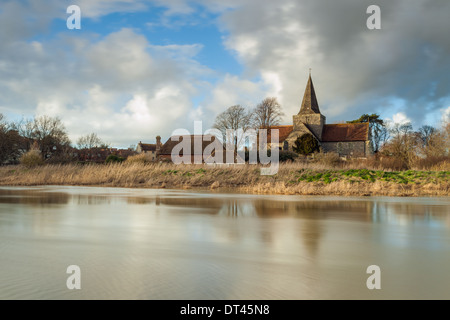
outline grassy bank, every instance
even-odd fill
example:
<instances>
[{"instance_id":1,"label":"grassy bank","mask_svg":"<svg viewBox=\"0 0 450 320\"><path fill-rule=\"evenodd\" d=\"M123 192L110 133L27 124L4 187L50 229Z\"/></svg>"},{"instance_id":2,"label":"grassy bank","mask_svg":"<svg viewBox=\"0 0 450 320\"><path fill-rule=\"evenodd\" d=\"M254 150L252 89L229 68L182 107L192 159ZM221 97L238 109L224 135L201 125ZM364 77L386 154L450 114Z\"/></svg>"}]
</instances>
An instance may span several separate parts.
<instances>
[{"instance_id":1,"label":"grassy bank","mask_svg":"<svg viewBox=\"0 0 450 320\"><path fill-rule=\"evenodd\" d=\"M213 167L200 165L142 164L130 164L124 163L105 165L51 165L28 168L17 166L0 167L0 185L8 186L66 185L147 188L181 188L185 189L196 188L220 190L229 189L239 192L271 194L370 196L380 195L393 196L448 196L450 184L450 171L388 171L361 169L332 169L317 165L293 164L281 164L278 173L273 176L261 176L259 167L252 165L245 165L230 167Z\"/></svg>"}]
</instances>

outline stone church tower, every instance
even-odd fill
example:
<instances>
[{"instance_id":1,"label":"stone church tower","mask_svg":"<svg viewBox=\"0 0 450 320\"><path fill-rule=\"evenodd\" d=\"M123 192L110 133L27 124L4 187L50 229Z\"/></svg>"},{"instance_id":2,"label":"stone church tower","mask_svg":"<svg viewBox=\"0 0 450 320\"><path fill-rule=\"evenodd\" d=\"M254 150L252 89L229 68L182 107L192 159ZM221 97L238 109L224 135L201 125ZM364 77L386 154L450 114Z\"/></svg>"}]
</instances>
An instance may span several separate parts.
<instances>
[{"instance_id":1,"label":"stone church tower","mask_svg":"<svg viewBox=\"0 0 450 320\"><path fill-rule=\"evenodd\" d=\"M314 86L310 74L309 77L303 98L302 103L300 110L298 114L293 116L294 131L301 130L303 124L305 124L308 128L315 136L319 141L322 139L322 132L326 121L326 117L320 113L320 111L315 92Z\"/></svg>"},{"instance_id":2,"label":"stone church tower","mask_svg":"<svg viewBox=\"0 0 450 320\"><path fill-rule=\"evenodd\" d=\"M285 143L284 149L292 150L292 147L299 136L300 137L305 133L312 134L319 141L321 141L323 129L327 118L321 114L316 96L314 87L311 76L309 75L300 110L298 114L293 116L293 130L290 135L286 138L287 144Z\"/></svg>"},{"instance_id":3,"label":"stone church tower","mask_svg":"<svg viewBox=\"0 0 450 320\"><path fill-rule=\"evenodd\" d=\"M370 140L369 123L326 124L326 117L321 114L317 100L313 83L310 73L307 83L299 113L293 116L293 125L271 126L268 131L268 138L270 141L271 131L275 129L279 131L279 144L275 146L271 144L271 148L277 147L281 150L288 150L293 151L293 147L297 139L305 134L310 134L316 138L323 152L334 152L338 154L342 157L366 157L372 153Z\"/></svg>"}]
</instances>

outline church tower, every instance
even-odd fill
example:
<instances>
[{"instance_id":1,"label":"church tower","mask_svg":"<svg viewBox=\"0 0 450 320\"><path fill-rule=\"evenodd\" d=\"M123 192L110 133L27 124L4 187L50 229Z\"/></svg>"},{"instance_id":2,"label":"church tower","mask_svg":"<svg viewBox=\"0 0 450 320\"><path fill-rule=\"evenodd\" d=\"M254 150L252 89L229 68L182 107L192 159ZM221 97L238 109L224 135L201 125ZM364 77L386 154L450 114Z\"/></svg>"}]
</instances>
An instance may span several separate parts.
<instances>
[{"instance_id":1,"label":"church tower","mask_svg":"<svg viewBox=\"0 0 450 320\"><path fill-rule=\"evenodd\" d=\"M322 139L322 132L326 121L326 117L321 114L317 100L312 79L310 73L308 80L300 110L298 114L293 116L293 131L302 131L303 125L305 125L316 137L320 142Z\"/></svg>"}]
</instances>

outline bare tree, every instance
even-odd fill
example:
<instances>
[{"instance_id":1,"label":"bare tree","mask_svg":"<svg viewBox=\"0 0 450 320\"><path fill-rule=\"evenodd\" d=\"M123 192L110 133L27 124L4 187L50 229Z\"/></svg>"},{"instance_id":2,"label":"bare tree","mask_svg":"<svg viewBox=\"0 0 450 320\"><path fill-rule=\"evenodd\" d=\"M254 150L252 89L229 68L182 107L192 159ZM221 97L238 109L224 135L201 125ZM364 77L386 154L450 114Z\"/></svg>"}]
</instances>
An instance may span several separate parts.
<instances>
[{"instance_id":1,"label":"bare tree","mask_svg":"<svg viewBox=\"0 0 450 320\"><path fill-rule=\"evenodd\" d=\"M421 143L417 151L423 156L427 158L437 158L448 157L450 150L450 144L448 138L448 133L449 125L447 125L447 131L445 126L439 129L433 127L428 125L424 125L418 130L417 134Z\"/></svg>"},{"instance_id":2,"label":"bare tree","mask_svg":"<svg viewBox=\"0 0 450 320\"><path fill-rule=\"evenodd\" d=\"M20 155L20 150L19 150L21 139L18 132L14 127L12 123L8 123L5 117L0 112L0 165L6 162L13 163L17 161Z\"/></svg>"},{"instance_id":3,"label":"bare tree","mask_svg":"<svg viewBox=\"0 0 450 320\"><path fill-rule=\"evenodd\" d=\"M4 118L3 114L0 113L0 165L7 160L8 156L9 144L9 142L6 135L7 133L7 124Z\"/></svg>"},{"instance_id":4,"label":"bare tree","mask_svg":"<svg viewBox=\"0 0 450 320\"><path fill-rule=\"evenodd\" d=\"M8 122L7 121L5 117L1 112L0 115L0 131L5 132L11 129L13 129L12 126L12 124Z\"/></svg>"},{"instance_id":5,"label":"bare tree","mask_svg":"<svg viewBox=\"0 0 450 320\"><path fill-rule=\"evenodd\" d=\"M405 167L410 168L413 164L417 157L417 148L420 143L418 135L412 130L413 128L410 122L403 124L395 124L391 126L390 131L392 137L390 141L385 146L383 152L398 159L402 162Z\"/></svg>"},{"instance_id":6,"label":"bare tree","mask_svg":"<svg viewBox=\"0 0 450 320\"><path fill-rule=\"evenodd\" d=\"M233 143L236 152L240 146L241 147L244 141L242 141L243 136L242 133L246 131L250 128L252 123L253 117L252 113L247 111L245 108L239 105L235 105L228 108L228 109L217 116L213 127L219 130L225 138L226 143ZM231 135L226 131L230 129L234 131Z\"/></svg>"},{"instance_id":7,"label":"bare tree","mask_svg":"<svg viewBox=\"0 0 450 320\"><path fill-rule=\"evenodd\" d=\"M386 125L384 125L375 131L377 131L376 137L373 137L374 145L378 147L377 151L378 151L389 141L390 137L390 133Z\"/></svg>"},{"instance_id":8,"label":"bare tree","mask_svg":"<svg viewBox=\"0 0 450 320\"><path fill-rule=\"evenodd\" d=\"M275 97L267 97L262 102L257 105L253 111L254 119L253 124L256 129L267 129L272 126L279 125L281 118L284 114L281 110L281 106Z\"/></svg>"},{"instance_id":9,"label":"bare tree","mask_svg":"<svg viewBox=\"0 0 450 320\"><path fill-rule=\"evenodd\" d=\"M32 129L31 134L32 139L37 142L44 157L44 158L48 158L55 154L63 152L70 146L70 141L67 134L65 127L60 119L56 116L55 118L44 115L45 116L36 117L33 121Z\"/></svg>"},{"instance_id":10,"label":"bare tree","mask_svg":"<svg viewBox=\"0 0 450 320\"><path fill-rule=\"evenodd\" d=\"M77 140L77 145L79 149L89 149L98 148L103 145L104 145L103 141L98 137L96 133L91 133L81 137Z\"/></svg>"},{"instance_id":11,"label":"bare tree","mask_svg":"<svg viewBox=\"0 0 450 320\"><path fill-rule=\"evenodd\" d=\"M429 144L431 137L437 133L437 129L429 125L424 125L419 129L418 133L422 141L424 146L426 146Z\"/></svg>"}]
</instances>

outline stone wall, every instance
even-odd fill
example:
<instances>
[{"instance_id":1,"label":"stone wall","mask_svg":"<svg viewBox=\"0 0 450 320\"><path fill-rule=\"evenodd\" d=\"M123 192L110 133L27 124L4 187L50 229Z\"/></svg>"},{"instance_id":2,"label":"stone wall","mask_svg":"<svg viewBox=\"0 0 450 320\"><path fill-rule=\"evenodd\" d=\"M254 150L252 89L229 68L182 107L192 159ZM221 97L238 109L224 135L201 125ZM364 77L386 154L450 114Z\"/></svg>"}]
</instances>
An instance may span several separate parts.
<instances>
[{"instance_id":1,"label":"stone wall","mask_svg":"<svg viewBox=\"0 0 450 320\"><path fill-rule=\"evenodd\" d=\"M323 127L326 121L326 117L321 114L299 114L293 116L293 123L294 129L293 127L294 132L297 131L301 131L303 126L301 125L306 124L313 134L320 140L322 139L322 135Z\"/></svg>"},{"instance_id":2,"label":"stone wall","mask_svg":"<svg viewBox=\"0 0 450 320\"><path fill-rule=\"evenodd\" d=\"M288 143L288 149L289 151L293 151L293 147L295 144L296 140L300 137L305 134L311 134L311 131L302 123L298 123L297 125L297 129L292 132L286 139L285 141L289 142ZM280 145L283 149L284 144Z\"/></svg>"},{"instance_id":3,"label":"stone wall","mask_svg":"<svg viewBox=\"0 0 450 320\"><path fill-rule=\"evenodd\" d=\"M367 141L354 141L352 142L321 142L321 146L325 152L337 152L340 156L359 157L366 157L370 152Z\"/></svg>"}]
</instances>

